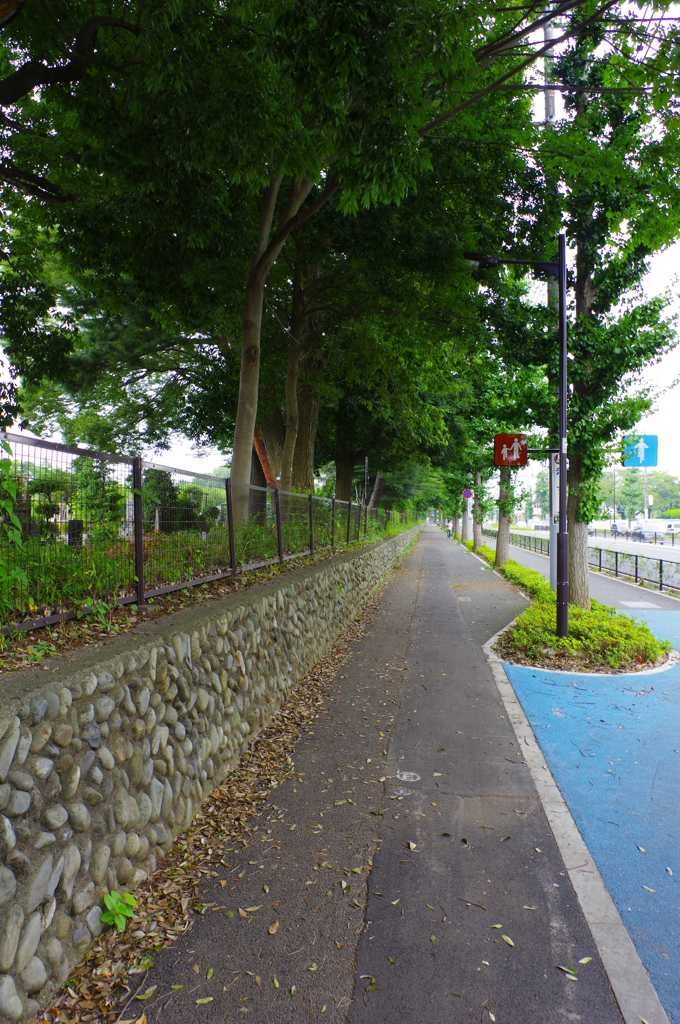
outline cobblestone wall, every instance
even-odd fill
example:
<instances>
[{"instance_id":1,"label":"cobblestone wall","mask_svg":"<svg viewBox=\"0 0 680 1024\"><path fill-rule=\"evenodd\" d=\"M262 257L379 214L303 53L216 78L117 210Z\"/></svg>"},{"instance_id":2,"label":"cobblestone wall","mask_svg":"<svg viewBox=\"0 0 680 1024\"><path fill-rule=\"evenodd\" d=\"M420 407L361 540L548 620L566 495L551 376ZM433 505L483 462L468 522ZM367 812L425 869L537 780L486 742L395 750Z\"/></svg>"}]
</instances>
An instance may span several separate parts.
<instances>
[{"instance_id":1,"label":"cobblestone wall","mask_svg":"<svg viewBox=\"0 0 680 1024\"><path fill-rule=\"evenodd\" d=\"M114 641L103 650L89 650L53 660L43 669L0 677L0 1021L25 1021L49 998L101 931L102 894L109 889L131 890L156 869L156 859L190 823L205 796L215 787L301 679L351 620L395 560L418 532L417 527L364 551L337 557L319 566L286 574L279 583L259 585L204 608L187 610Z\"/></svg>"}]
</instances>

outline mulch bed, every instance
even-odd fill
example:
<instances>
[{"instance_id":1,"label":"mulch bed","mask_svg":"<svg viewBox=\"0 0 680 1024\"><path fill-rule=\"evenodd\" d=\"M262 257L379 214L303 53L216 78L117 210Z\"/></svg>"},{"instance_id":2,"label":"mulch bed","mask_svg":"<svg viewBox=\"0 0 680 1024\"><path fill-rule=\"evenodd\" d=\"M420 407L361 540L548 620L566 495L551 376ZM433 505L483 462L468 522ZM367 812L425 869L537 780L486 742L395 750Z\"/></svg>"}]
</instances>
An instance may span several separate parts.
<instances>
[{"instance_id":1,"label":"mulch bed","mask_svg":"<svg viewBox=\"0 0 680 1024\"><path fill-rule=\"evenodd\" d=\"M672 656L665 654L654 662L644 661L629 661L613 669L606 661L594 660L582 655L558 651L547 647L540 657L530 660L512 648L508 629L496 642L494 646L495 653L506 662L517 665L576 673L597 673L610 675L635 673L652 669L666 664Z\"/></svg>"}]
</instances>

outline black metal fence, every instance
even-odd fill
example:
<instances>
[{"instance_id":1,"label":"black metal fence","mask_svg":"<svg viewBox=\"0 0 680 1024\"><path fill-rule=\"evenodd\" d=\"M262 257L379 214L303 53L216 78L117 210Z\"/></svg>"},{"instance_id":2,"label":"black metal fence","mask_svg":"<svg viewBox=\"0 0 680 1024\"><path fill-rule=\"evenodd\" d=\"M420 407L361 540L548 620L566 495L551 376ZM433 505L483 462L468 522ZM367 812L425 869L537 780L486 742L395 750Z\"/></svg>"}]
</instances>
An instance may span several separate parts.
<instances>
[{"instance_id":1,"label":"black metal fence","mask_svg":"<svg viewBox=\"0 0 680 1024\"><path fill-rule=\"evenodd\" d=\"M588 564L594 569L637 584L646 584L660 590L680 591L680 562L660 559L643 554L594 547L589 547ZM549 555L550 547L549 539L526 534L510 533L510 544L545 555ZM484 536L496 538L496 531L483 529Z\"/></svg>"},{"instance_id":2,"label":"black metal fence","mask_svg":"<svg viewBox=\"0 0 680 1024\"><path fill-rule=\"evenodd\" d=\"M407 513L370 509L362 504L253 486L241 486L210 474L182 470L137 458L121 456L0 432L3 451L0 460L0 632L34 629L74 617L103 604L139 604L165 593L321 551L379 539L389 530L407 525Z\"/></svg>"}]
</instances>

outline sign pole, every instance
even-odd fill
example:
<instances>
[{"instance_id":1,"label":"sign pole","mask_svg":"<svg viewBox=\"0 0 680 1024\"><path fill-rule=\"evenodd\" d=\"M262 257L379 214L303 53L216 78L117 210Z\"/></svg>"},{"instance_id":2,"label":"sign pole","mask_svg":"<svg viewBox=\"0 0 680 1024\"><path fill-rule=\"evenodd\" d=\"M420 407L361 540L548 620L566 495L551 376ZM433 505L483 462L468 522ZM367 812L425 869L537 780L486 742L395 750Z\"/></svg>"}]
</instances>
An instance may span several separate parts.
<instances>
[{"instance_id":1,"label":"sign pole","mask_svg":"<svg viewBox=\"0 0 680 1024\"><path fill-rule=\"evenodd\" d=\"M549 456L549 553L550 579L550 588L556 591L557 573L557 546L559 498L559 454L551 452Z\"/></svg>"}]
</instances>

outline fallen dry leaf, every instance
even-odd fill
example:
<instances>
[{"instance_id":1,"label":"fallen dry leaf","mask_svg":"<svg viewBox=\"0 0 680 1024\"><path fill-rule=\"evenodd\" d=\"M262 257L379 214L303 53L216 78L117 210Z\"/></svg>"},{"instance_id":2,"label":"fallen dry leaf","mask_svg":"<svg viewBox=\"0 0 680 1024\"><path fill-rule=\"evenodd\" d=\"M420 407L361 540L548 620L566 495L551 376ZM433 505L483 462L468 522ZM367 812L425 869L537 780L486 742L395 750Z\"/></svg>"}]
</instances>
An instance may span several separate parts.
<instances>
[{"instance_id":1,"label":"fallen dry leaf","mask_svg":"<svg viewBox=\"0 0 680 1024\"><path fill-rule=\"evenodd\" d=\"M277 920L268 927L268 933L273 936L278 932L279 928L279 921Z\"/></svg>"},{"instance_id":2,"label":"fallen dry leaf","mask_svg":"<svg viewBox=\"0 0 680 1024\"><path fill-rule=\"evenodd\" d=\"M514 947L514 943L512 939L506 935L502 934L501 937L509 946Z\"/></svg>"},{"instance_id":3,"label":"fallen dry leaf","mask_svg":"<svg viewBox=\"0 0 680 1024\"><path fill-rule=\"evenodd\" d=\"M158 986L154 985L146 989L144 993L135 995L136 1000L146 1000L150 998L156 990Z\"/></svg>"}]
</instances>

